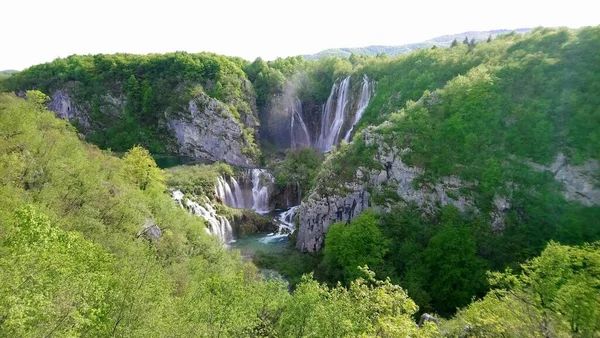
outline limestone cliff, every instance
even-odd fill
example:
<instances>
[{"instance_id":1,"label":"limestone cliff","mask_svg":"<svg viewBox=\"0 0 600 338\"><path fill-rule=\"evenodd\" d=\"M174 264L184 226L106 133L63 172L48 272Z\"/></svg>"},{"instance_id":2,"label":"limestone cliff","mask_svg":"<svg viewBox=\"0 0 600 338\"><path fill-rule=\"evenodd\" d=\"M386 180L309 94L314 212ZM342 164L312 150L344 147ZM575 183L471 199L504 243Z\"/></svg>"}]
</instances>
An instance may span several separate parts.
<instances>
[{"instance_id":1,"label":"limestone cliff","mask_svg":"<svg viewBox=\"0 0 600 338\"><path fill-rule=\"evenodd\" d=\"M176 113L164 114L167 127L171 132L166 138L173 140L168 148L174 154L212 161L222 161L236 166L251 167L255 165L253 157L250 153L253 146L244 131L245 126L255 126L258 121L250 114L244 114L244 123L235 118L229 106L205 94L201 94L189 101L188 105L180 108ZM90 103L83 100L77 100L69 89L61 89L53 92L47 105L49 109L55 112L57 116L78 125L81 131L86 135L91 132L105 127L101 121L92 119L92 107ZM126 101L124 96L107 93L98 100L100 113L108 120L118 119L125 109Z\"/></svg>"},{"instance_id":2,"label":"limestone cliff","mask_svg":"<svg viewBox=\"0 0 600 338\"><path fill-rule=\"evenodd\" d=\"M381 135L377 134L375 128L369 128L362 133L362 139L367 147L375 147L373 166L360 167L356 170L354 178L340 189L327 190L321 188L331 182L325 167L315 188L299 209L299 227L297 249L308 252L317 252L323 247L325 235L333 222L348 222L369 207L386 210L390 203L416 203L426 214L433 214L445 205L453 205L463 212L482 213L476 206L477 196L470 193L478 182L467 182L455 176L440 177L435 184L421 182L418 178L425 174L425 169L409 166L403 160L403 156L411 151L409 148L399 149L386 143ZM550 170L557 181L562 184L564 199L587 205L600 205L600 185L596 176L600 167L597 161L589 161L579 166L570 165L563 155L559 154L555 163L548 167L532 163L528 164L536 171ZM506 215L512 206L509 197L495 195L489 213L489 222L493 229L500 230L504 228ZM392 201L384 199L374 202L373 194L386 195L391 193Z\"/></svg>"},{"instance_id":3,"label":"limestone cliff","mask_svg":"<svg viewBox=\"0 0 600 338\"><path fill-rule=\"evenodd\" d=\"M203 93L189 101L189 105L176 114L166 115L167 124L172 132L176 140L175 152L182 155L216 161L222 161L234 165L244 167L255 167L255 162L246 152L251 146L245 138L243 132L243 127L233 115L228 106Z\"/></svg>"}]
</instances>

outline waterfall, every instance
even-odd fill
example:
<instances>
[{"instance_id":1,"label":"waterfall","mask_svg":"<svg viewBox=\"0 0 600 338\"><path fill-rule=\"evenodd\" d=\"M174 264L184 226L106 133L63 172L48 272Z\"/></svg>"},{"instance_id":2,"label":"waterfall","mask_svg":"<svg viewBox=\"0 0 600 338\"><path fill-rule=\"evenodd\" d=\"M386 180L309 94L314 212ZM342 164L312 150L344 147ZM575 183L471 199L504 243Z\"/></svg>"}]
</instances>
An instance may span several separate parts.
<instances>
[{"instance_id":1,"label":"waterfall","mask_svg":"<svg viewBox=\"0 0 600 338\"><path fill-rule=\"evenodd\" d=\"M233 230L231 224L228 219L223 216L218 215L211 202L205 197L206 200L204 206L200 205L200 204L189 199L186 199L186 205L189 212L194 215L205 219L209 224L210 228L206 229L208 233L218 237L223 243L230 243L233 239ZM181 208L185 209L182 202L184 195L180 190L173 191L172 198L177 201Z\"/></svg>"},{"instance_id":2,"label":"waterfall","mask_svg":"<svg viewBox=\"0 0 600 338\"><path fill-rule=\"evenodd\" d=\"M234 208L245 208L246 203L242 193L242 190L239 185L237 181L234 177L231 177L232 189L236 203Z\"/></svg>"},{"instance_id":3,"label":"waterfall","mask_svg":"<svg viewBox=\"0 0 600 338\"><path fill-rule=\"evenodd\" d=\"M237 207L237 202L232 192L231 186L228 183L222 176L218 176L217 183L215 187L215 194L220 201L224 204L231 207Z\"/></svg>"},{"instance_id":4,"label":"waterfall","mask_svg":"<svg viewBox=\"0 0 600 338\"><path fill-rule=\"evenodd\" d=\"M362 87L359 101L352 126L350 128L343 139L349 143L351 134L355 126L361 118L365 110L369 103L371 94L368 78L365 73L363 76L363 83Z\"/></svg>"},{"instance_id":5,"label":"waterfall","mask_svg":"<svg viewBox=\"0 0 600 338\"><path fill-rule=\"evenodd\" d=\"M293 232L295 228L294 223L294 217L296 213L296 208L297 210L298 206L295 206L283 212L279 215L279 229L278 233L281 234L289 234Z\"/></svg>"},{"instance_id":6,"label":"waterfall","mask_svg":"<svg viewBox=\"0 0 600 338\"><path fill-rule=\"evenodd\" d=\"M173 199L178 202L179 206L183 209L184 209L184 207L182 203L182 200L184 196L183 192L182 192L179 190L174 190L172 194L172 199Z\"/></svg>"},{"instance_id":7,"label":"waterfall","mask_svg":"<svg viewBox=\"0 0 600 338\"><path fill-rule=\"evenodd\" d=\"M295 230L294 219L295 214L298 206L295 206L279 214L277 219L278 229L277 233L272 233L261 239L259 241L263 243L267 243L280 242L286 240L289 235Z\"/></svg>"},{"instance_id":8,"label":"waterfall","mask_svg":"<svg viewBox=\"0 0 600 338\"><path fill-rule=\"evenodd\" d=\"M301 101L296 97L292 108L291 121L290 131L291 139L291 147L294 149L305 147L310 147L311 143L309 133L306 125L303 118L302 107ZM300 127L301 137L297 140L295 129L296 120Z\"/></svg>"},{"instance_id":9,"label":"waterfall","mask_svg":"<svg viewBox=\"0 0 600 338\"><path fill-rule=\"evenodd\" d=\"M274 178L267 170L263 169L252 169L252 189L253 203L252 210L258 213L263 214L270 212L269 203L270 195L269 188L274 182Z\"/></svg>"},{"instance_id":10,"label":"waterfall","mask_svg":"<svg viewBox=\"0 0 600 338\"><path fill-rule=\"evenodd\" d=\"M323 109L321 124L321 128L318 143L318 148L323 152L329 152L337 140L344 121L344 114L348 101L348 92L350 80L350 75L341 82L339 86L336 84L333 85L330 95ZM337 95L335 111L333 111L333 98Z\"/></svg>"},{"instance_id":11,"label":"waterfall","mask_svg":"<svg viewBox=\"0 0 600 338\"><path fill-rule=\"evenodd\" d=\"M246 204L245 200L243 196L243 192L237 180L233 177L229 177L231 184L228 183L228 180L221 176L219 176L217 180L217 184L215 186L215 196L224 204L230 207L235 208L246 208Z\"/></svg>"}]
</instances>

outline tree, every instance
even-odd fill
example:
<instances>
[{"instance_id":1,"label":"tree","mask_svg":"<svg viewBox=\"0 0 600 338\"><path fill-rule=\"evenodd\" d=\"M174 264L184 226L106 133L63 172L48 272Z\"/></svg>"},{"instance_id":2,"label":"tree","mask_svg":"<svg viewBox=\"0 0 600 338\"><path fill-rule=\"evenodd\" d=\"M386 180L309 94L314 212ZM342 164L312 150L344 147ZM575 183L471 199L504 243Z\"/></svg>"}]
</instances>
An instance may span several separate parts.
<instances>
[{"instance_id":1,"label":"tree","mask_svg":"<svg viewBox=\"0 0 600 338\"><path fill-rule=\"evenodd\" d=\"M385 262L384 257L388 250L388 241L382 234L378 226L378 219L373 211L368 211L363 213L352 221L348 226L343 223L336 223L331 226L328 232L325 240L324 259L325 264L329 267L331 273L335 275L341 274L341 278L348 283L361 275L359 267L366 265L372 269L381 271Z\"/></svg>"},{"instance_id":2,"label":"tree","mask_svg":"<svg viewBox=\"0 0 600 338\"><path fill-rule=\"evenodd\" d=\"M462 221L458 209L452 206L447 206L442 211L442 225L439 231L431 239L425 253L425 260L430 269L430 278L431 284L430 293L434 307L440 314L447 315L452 314L457 308L468 305L472 298L485 290L486 286L485 274L486 268L485 262L476 256L476 244L472 232Z\"/></svg>"},{"instance_id":3,"label":"tree","mask_svg":"<svg viewBox=\"0 0 600 338\"><path fill-rule=\"evenodd\" d=\"M62 231L51 224L49 219L29 205L18 210L14 217L15 222L0 239L0 324L0 336L10 337L57 336L79 336L89 334L95 336L107 336L111 310L110 301L115 299L114 280L112 276L113 262L112 257L98 247L86 241L79 233Z\"/></svg>"},{"instance_id":4,"label":"tree","mask_svg":"<svg viewBox=\"0 0 600 338\"><path fill-rule=\"evenodd\" d=\"M463 44L468 45L469 45L469 40L467 36L466 35L464 41L463 39Z\"/></svg>"},{"instance_id":5,"label":"tree","mask_svg":"<svg viewBox=\"0 0 600 338\"><path fill-rule=\"evenodd\" d=\"M492 42L492 37L491 33L488 37L486 42L488 43Z\"/></svg>"},{"instance_id":6,"label":"tree","mask_svg":"<svg viewBox=\"0 0 600 338\"><path fill-rule=\"evenodd\" d=\"M140 146L135 146L124 155L123 160L123 168L121 174L124 179L140 188L141 190L145 190L157 192L163 192L165 189L163 171L158 167L148 151Z\"/></svg>"},{"instance_id":7,"label":"tree","mask_svg":"<svg viewBox=\"0 0 600 338\"><path fill-rule=\"evenodd\" d=\"M364 277L351 282L347 288L340 285L330 288L313 280L311 275L305 276L288 303L282 315L279 328L282 337L433 337L437 332L435 325L427 324L419 330L412 317L419 309L401 287L392 284L389 280L381 281L375 280L375 274L363 266L361 270Z\"/></svg>"},{"instance_id":8,"label":"tree","mask_svg":"<svg viewBox=\"0 0 600 338\"><path fill-rule=\"evenodd\" d=\"M600 295L597 288L600 282L600 242L572 247L564 246L551 241L541 255L523 264L521 274L516 275L509 269L502 273L490 273L490 284L495 287L484 298L473 303L458 313L449 330L454 335L463 336L466 332L473 336L548 337L576 336L587 337L595 337L600 327Z\"/></svg>"},{"instance_id":9,"label":"tree","mask_svg":"<svg viewBox=\"0 0 600 338\"><path fill-rule=\"evenodd\" d=\"M452 42L450 47L452 47L450 48L454 47L458 46L458 42L457 39L454 39Z\"/></svg>"}]
</instances>

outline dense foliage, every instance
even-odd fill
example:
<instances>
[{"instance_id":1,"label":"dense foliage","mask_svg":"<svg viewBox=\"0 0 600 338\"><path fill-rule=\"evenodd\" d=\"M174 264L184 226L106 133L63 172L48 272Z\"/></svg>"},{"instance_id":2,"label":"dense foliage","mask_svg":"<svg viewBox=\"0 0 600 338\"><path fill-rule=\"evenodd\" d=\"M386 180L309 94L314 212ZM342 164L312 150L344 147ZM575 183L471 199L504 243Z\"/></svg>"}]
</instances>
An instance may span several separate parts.
<instances>
[{"instance_id":1,"label":"dense foliage","mask_svg":"<svg viewBox=\"0 0 600 338\"><path fill-rule=\"evenodd\" d=\"M534 170L531 162L551 167L560 152L573 165L599 159L600 103L593 90L600 82L600 61L592 50L600 48L600 27L572 30L561 29L537 29L524 36L513 34L471 46L469 42L446 49L424 50L391 60L367 61L361 68L378 76L377 94L369 106L361 123L365 125L386 120L380 126L366 130L350 144L343 144L324 161L316 180L315 192L320 195L333 196L346 194L345 182L367 184L373 203L385 209L377 218L383 237L373 241L370 235L362 235L363 242L357 243L355 237L342 234L363 223L357 219L346 226L333 225L326 236L323 263L327 272L319 275L331 283L344 279L345 270L355 268L354 264L339 264L340 250L369 245L370 258L352 254L352 259L373 260L378 276L388 276L405 288L421 309L447 316L470 302L473 297L483 296L488 287L485 278L485 270L502 270L508 266L518 270L520 263L539 254L551 239L566 244L577 245L600 240L600 208L566 200L552 171ZM460 214L447 208L429 214L399 198L393 184L369 187L368 175L357 178L357 168L384 170L383 164L378 161L378 147L404 149L401 160L408 165L424 169L423 175L412 183L415 188L431 188L445 177L458 177L465 182L454 199L462 197L472 200L476 209ZM510 199L504 229L492 231L489 214L498 195ZM400 110L387 115L394 108Z\"/></svg>"},{"instance_id":2,"label":"dense foliage","mask_svg":"<svg viewBox=\"0 0 600 338\"><path fill-rule=\"evenodd\" d=\"M168 145L172 143L164 121L165 114L176 114L182 111L192 97L202 92L231 106L232 110L244 116L255 114L254 94L242 69L248 62L238 58L231 58L207 53L195 54L177 52L168 54L132 55L128 54L73 56L57 59L50 63L34 66L12 76L5 82L8 90L36 89L50 95L57 90L65 91L74 96L75 106L90 113L91 126L77 126L86 133L88 140L103 148L110 148L115 151L125 151L137 144L143 145L153 153L166 153Z\"/></svg>"},{"instance_id":3,"label":"dense foliage","mask_svg":"<svg viewBox=\"0 0 600 338\"><path fill-rule=\"evenodd\" d=\"M600 55L600 27L577 29L537 29L526 35L508 34L480 44L467 40L449 47L422 50L395 58L350 56L347 60L331 57L312 62L299 57L251 62L209 54L123 55L71 56L0 79L0 91L36 88L46 93L67 89L91 114L92 126L71 126L45 110L46 95L37 91L27 91L27 101L4 93L0 98L0 336L121 336L125 337L202 336L251 337L420 336L566 336L595 337L600 329L600 245L600 208L566 200L552 172L532 169L534 165L550 167L561 153L573 166L600 159ZM229 105L240 122L258 111L262 121L271 121L273 99L292 92L302 99L309 120L327 98L333 83L341 77L365 73L376 82L376 92L357 129L363 129L350 145L345 142L324 159L310 149L288 150L283 159L269 162L279 188L294 185L304 194L331 196L342 193L359 173L384 169L377 159L377 145L404 150L402 160L408 165L425 169L413 186L429 188L450 175L466 183L459 192L477 208L462 213L450 205L430 213L402 200L390 186L367 187L378 212L369 210L347 224L337 223L330 227L322 254L279 257L258 253L253 262L288 275L295 291L279 279L265 280L254 267L207 234L204 220L191 216L170 199L167 185L200 196L211 196L218 174L232 175L232 168L222 164L160 170L149 153L165 153L171 141L165 131L164 114L176 114L190 98L202 92ZM503 229L491 229L489 214L498 195L510 199ZM451 319L417 328L414 318L425 311ZM76 127L98 146L126 152L121 158L83 142L76 133ZM160 228L160 239L146 236L144 230L153 226ZM263 144L275 135L266 122ZM324 285L303 274L311 271Z\"/></svg>"},{"instance_id":4,"label":"dense foliage","mask_svg":"<svg viewBox=\"0 0 600 338\"><path fill-rule=\"evenodd\" d=\"M0 337L74 336L160 337L171 336L239 337L243 336L326 337L345 335L427 335L436 331L434 327L418 328L412 317L417 307L401 288L390 283L375 281L370 272L349 286L330 288L316 282L307 276L291 295L281 280L264 281L253 265L242 262L238 254L229 252L213 237L206 234L204 221L182 210L165 193L164 173L157 168L146 150L136 146L121 159L79 140L73 128L42 107L46 98L41 92L28 92L29 102L3 93L0 98L0 237ZM158 239L142 235L145 226L158 226L162 233Z\"/></svg>"},{"instance_id":5,"label":"dense foliage","mask_svg":"<svg viewBox=\"0 0 600 338\"><path fill-rule=\"evenodd\" d=\"M299 189L298 194L300 197L306 196L315 183L315 179L320 165L324 157L310 148L295 150L290 149L286 150L284 159L280 161L276 161L270 166L275 178L275 182L278 187L283 188L290 187L295 189Z\"/></svg>"}]
</instances>

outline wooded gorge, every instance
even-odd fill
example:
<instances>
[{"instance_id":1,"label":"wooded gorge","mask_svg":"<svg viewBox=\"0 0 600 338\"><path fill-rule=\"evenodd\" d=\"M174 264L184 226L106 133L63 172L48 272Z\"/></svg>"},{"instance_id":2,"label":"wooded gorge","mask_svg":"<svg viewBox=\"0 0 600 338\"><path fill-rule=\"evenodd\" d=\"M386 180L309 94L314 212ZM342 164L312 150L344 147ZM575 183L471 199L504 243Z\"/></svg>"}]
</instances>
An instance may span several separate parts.
<instances>
[{"instance_id":1,"label":"wooded gorge","mask_svg":"<svg viewBox=\"0 0 600 338\"><path fill-rule=\"evenodd\" d=\"M75 55L0 76L0 336L247 337L598 337L600 324L600 26L577 29L537 28L525 34L510 33L481 41L458 41L449 47L421 49L393 57L356 55L311 60L299 57L252 61L207 53ZM160 156L175 156L193 164L158 167ZM253 240L251 250L243 246Z\"/></svg>"}]
</instances>

